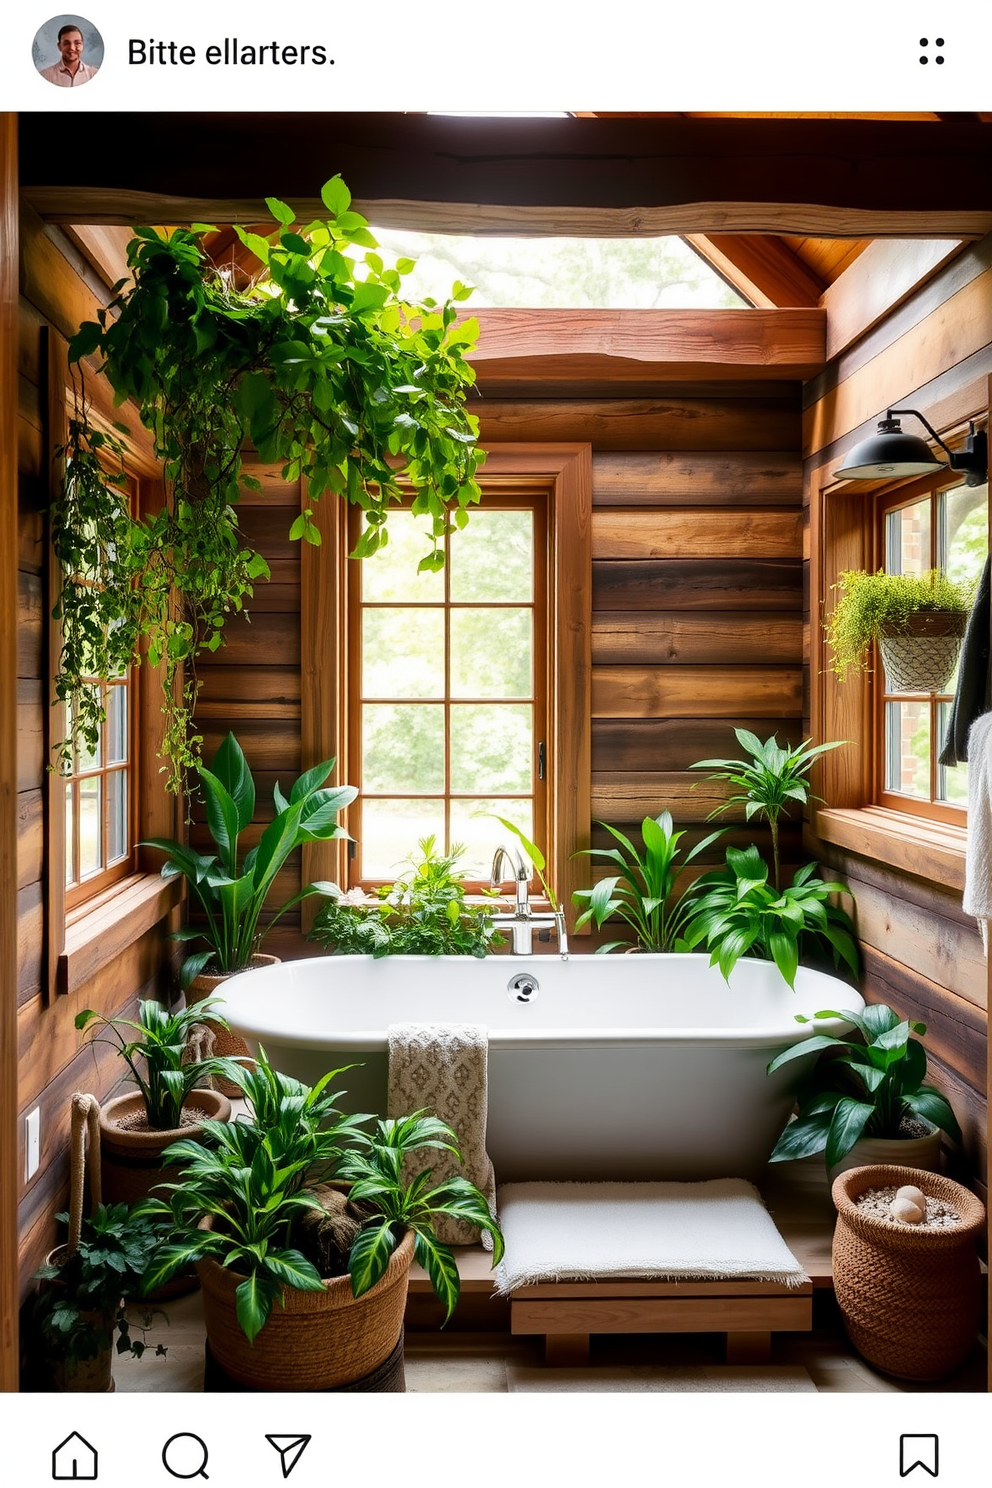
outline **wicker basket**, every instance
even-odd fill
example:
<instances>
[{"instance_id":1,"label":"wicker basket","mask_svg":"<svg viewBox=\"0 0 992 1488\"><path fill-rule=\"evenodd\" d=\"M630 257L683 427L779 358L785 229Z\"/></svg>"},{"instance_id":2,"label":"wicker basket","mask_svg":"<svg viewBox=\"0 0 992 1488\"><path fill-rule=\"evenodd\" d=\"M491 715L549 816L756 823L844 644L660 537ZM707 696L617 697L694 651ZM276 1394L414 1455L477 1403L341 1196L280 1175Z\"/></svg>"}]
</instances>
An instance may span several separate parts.
<instances>
[{"instance_id":1,"label":"wicker basket","mask_svg":"<svg viewBox=\"0 0 992 1488\"><path fill-rule=\"evenodd\" d=\"M873 1165L848 1170L834 1181L832 1194L837 1213L832 1256L835 1294L850 1340L866 1360L884 1372L905 1379L928 1381L944 1378L963 1362L974 1342L980 1319L980 1271L975 1242L985 1223L984 1206L968 1189L938 1174L897 1166ZM961 1216L961 1223L947 1228L919 1228L865 1214L853 1200L868 1189L908 1184L953 1206Z\"/></svg>"},{"instance_id":2,"label":"wicker basket","mask_svg":"<svg viewBox=\"0 0 992 1488\"><path fill-rule=\"evenodd\" d=\"M209 1019L205 1019L204 1024L214 1035L212 1054L217 1057L237 1058L243 1062L251 1060L250 1052L244 1040ZM185 993L186 1006L190 1007L213 996L231 974L215 975L202 973L193 979ZM225 1095L235 1099L241 1097L243 1091L233 1082L217 1075L214 1080L214 1087ZM250 961L250 970L278 964L279 957L258 952Z\"/></svg>"},{"instance_id":3,"label":"wicker basket","mask_svg":"<svg viewBox=\"0 0 992 1488\"><path fill-rule=\"evenodd\" d=\"M353 1297L349 1275L326 1280L322 1293L284 1288L282 1307L277 1303L251 1346L235 1316L235 1290L244 1278L208 1258L197 1263L202 1289L207 1336L213 1358L227 1375L249 1389L275 1392L328 1390L362 1378L384 1364L394 1352L402 1333L414 1239L413 1231L408 1231L392 1256L383 1277L360 1298Z\"/></svg>"},{"instance_id":4,"label":"wicker basket","mask_svg":"<svg viewBox=\"0 0 992 1488\"><path fill-rule=\"evenodd\" d=\"M100 1111L102 1197L105 1203L124 1203L131 1206L150 1194L155 1185L175 1177L175 1172L164 1169L162 1159L164 1149L181 1138L197 1139L203 1132L201 1120L229 1121L232 1113L230 1101L217 1091L196 1088L187 1098L183 1109L199 1118L195 1123L170 1130L128 1130L117 1124L121 1118L144 1110L144 1099L140 1092L125 1095L107 1102Z\"/></svg>"},{"instance_id":5,"label":"wicker basket","mask_svg":"<svg viewBox=\"0 0 992 1488\"><path fill-rule=\"evenodd\" d=\"M953 611L919 611L911 616L905 629L880 637L880 648L888 692L910 694L944 692L954 671L968 617L966 613Z\"/></svg>"}]
</instances>

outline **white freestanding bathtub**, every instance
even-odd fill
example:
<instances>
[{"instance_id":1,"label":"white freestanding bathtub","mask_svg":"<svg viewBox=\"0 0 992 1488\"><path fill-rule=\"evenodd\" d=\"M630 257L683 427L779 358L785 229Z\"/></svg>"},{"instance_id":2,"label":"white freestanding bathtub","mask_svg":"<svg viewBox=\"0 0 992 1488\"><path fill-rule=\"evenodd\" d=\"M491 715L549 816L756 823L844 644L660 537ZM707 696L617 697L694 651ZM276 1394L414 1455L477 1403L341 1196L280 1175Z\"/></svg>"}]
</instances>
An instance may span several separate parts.
<instances>
[{"instance_id":1,"label":"white freestanding bathtub","mask_svg":"<svg viewBox=\"0 0 992 1488\"><path fill-rule=\"evenodd\" d=\"M865 1004L855 989L828 975L801 967L792 992L771 962L740 960L728 984L704 955L575 955L566 960L556 957L314 957L237 974L217 990L232 1028L277 1068L310 1084L329 1070L356 1064L336 1081L345 1109L385 1114L388 1024L411 1021L479 1023L489 1030L489 1100L487 1142L498 1180L559 1179L702 1179L726 1176L754 1177L760 1172L789 1113L796 1081L808 1064L800 1060L768 1078L766 1064L782 1048L820 1032L845 1033L850 1025L832 1019L799 1024L794 1016L827 1009L860 1011Z\"/></svg>"}]
</instances>

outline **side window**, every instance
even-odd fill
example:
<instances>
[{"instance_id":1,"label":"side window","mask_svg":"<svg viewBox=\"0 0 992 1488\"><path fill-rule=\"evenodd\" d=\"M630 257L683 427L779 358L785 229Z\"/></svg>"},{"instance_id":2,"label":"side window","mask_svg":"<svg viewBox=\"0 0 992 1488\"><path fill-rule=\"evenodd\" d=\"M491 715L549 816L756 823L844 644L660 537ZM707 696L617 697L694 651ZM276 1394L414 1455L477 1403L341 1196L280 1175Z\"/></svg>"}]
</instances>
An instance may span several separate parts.
<instances>
[{"instance_id":1,"label":"side window","mask_svg":"<svg viewBox=\"0 0 992 1488\"><path fill-rule=\"evenodd\" d=\"M877 687L877 737L882 741L877 767L879 805L961 824L967 799L967 765L945 767L938 758L945 735L956 684L956 673L944 694L904 694L885 691L885 683ZM898 502L898 492L891 492L881 504L878 537L881 567L890 573L919 574L940 567L956 580L978 580L988 551L988 488L958 483Z\"/></svg>"}]
</instances>

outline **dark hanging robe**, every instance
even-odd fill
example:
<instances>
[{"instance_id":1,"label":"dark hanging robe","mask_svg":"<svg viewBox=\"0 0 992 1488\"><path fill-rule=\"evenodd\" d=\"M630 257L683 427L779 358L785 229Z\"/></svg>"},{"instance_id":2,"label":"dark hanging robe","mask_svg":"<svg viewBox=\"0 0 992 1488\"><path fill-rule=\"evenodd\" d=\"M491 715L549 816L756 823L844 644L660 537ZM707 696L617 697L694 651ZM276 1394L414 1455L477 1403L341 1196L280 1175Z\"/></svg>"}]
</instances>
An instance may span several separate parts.
<instances>
[{"instance_id":1,"label":"dark hanging robe","mask_svg":"<svg viewBox=\"0 0 992 1488\"><path fill-rule=\"evenodd\" d=\"M963 642L956 691L944 740L939 756L940 764L952 767L968 759L967 743L969 730L976 719L992 709L992 685L990 681L990 577L990 561L987 557L979 584L973 609L969 617Z\"/></svg>"}]
</instances>

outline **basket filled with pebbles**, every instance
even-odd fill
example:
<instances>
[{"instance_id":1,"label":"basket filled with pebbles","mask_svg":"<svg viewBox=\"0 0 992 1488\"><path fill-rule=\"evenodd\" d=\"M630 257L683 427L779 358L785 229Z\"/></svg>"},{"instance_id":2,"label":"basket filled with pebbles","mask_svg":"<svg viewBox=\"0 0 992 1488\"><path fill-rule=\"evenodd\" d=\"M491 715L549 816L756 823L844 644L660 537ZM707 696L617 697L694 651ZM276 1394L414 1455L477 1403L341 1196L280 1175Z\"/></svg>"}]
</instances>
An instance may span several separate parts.
<instances>
[{"instance_id":1,"label":"basket filled with pebbles","mask_svg":"<svg viewBox=\"0 0 992 1488\"><path fill-rule=\"evenodd\" d=\"M870 1164L839 1174L831 1190L837 1213L832 1256L835 1295L850 1339L863 1357L880 1370L901 1378L925 1381L944 1378L962 1363L974 1343L980 1319L980 1271L976 1243L985 1221L984 1205L969 1189L939 1174L903 1167Z\"/></svg>"}]
</instances>

